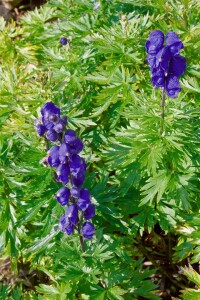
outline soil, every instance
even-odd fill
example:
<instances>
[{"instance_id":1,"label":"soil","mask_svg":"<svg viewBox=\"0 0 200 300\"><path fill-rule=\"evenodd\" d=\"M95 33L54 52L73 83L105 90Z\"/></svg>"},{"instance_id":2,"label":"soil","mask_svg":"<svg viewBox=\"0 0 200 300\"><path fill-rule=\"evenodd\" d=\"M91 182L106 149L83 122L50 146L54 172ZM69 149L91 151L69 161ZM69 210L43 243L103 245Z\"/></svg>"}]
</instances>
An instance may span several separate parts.
<instances>
[{"instance_id":1,"label":"soil","mask_svg":"<svg viewBox=\"0 0 200 300\"><path fill-rule=\"evenodd\" d=\"M37 7L39 7L44 4L48 0L22 0L17 6L13 5L12 4L12 8L9 9L3 5L2 1L0 1L0 15L3 16L6 21L10 21L12 19L16 20L14 21L19 21L22 16L28 11L30 10L34 10Z\"/></svg>"}]
</instances>

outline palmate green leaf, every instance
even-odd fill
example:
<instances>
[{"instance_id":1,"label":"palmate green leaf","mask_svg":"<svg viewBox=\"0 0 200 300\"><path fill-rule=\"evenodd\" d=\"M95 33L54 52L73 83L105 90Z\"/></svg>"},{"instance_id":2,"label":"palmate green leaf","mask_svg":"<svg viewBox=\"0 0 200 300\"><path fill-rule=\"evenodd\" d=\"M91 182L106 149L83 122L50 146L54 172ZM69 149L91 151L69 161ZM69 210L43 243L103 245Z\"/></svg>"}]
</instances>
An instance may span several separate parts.
<instances>
[{"instance_id":1,"label":"palmate green leaf","mask_svg":"<svg viewBox=\"0 0 200 300\"><path fill-rule=\"evenodd\" d=\"M59 234L59 232L57 226L57 224L48 235L43 238L36 240L32 246L25 250L25 254L30 254L37 253L44 250L48 245L54 238L55 236Z\"/></svg>"},{"instance_id":2,"label":"palmate green leaf","mask_svg":"<svg viewBox=\"0 0 200 300\"><path fill-rule=\"evenodd\" d=\"M200 300L200 289L196 290L192 289L188 289L180 291L183 293L183 294L181 298L184 300Z\"/></svg>"},{"instance_id":3,"label":"palmate green leaf","mask_svg":"<svg viewBox=\"0 0 200 300\"><path fill-rule=\"evenodd\" d=\"M198 85L198 81L194 78L189 78L188 80L184 79L182 79L182 80L184 87L185 87L189 90L196 91L194 92L200 93L200 86Z\"/></svg>"},{"instance_id":4,"label":"palmate green leaf","mask_svg":"<svg viewBox=\"0 0 200 300\"><path fill-rule=\"evenodd\" d=\"M58 288L48 285L42 284L40 284L37 288L36 286L36 290L41 293L48 295L59 295L59 291Z\"/></svg>"},{"instance_id":5,"label":"palmate green leaf","mask_svg":"<svg viewBox=\"0 0 200 300\"><path fill-rule=\"evenodd\" d=\"M118 286L115 286L111 288L107 291L107 296L108 296L110 300L122 300L124 299L123 295L127 293L125 290Z\"/></svg>"},{"instance_id":6,"label":"palmate green leaf","mask_svg":"<svg viewBox=\"0 0 200 300\"><path fill-rule=\"evenodd\" d=\"M25 214L22 214L21 218L22 219L17 222L17 226L21 226L21 225L26 223L33 219L38 213L41 207L45 204L46 200L45 198L44 200L40 200L38 204L34 205L34 207L31 206Z\"/></svg>"},{"instance_id":7,"label":"palmate green leaf","mask_svg":"<svg viewBox=\"0 0 200 300\"><path fill-rule=\"evenodd\" d=\"M87 295L91 297L88 299L101 300L105 300L106 298L105 299L106 293L106 289L103 288L98 285L92 285L91 287L90 285L90 290L87 291Z\"/></svg>"},{"instance_id":8,"label":"palmate green leaf","mask_svg":"<svg viewBox=\"0 0 200 300\"><path fill-rule=\"evenodd\" d=\"M147 203L148 201L150 204L154 201L155 201L159 202L161 199L167 188L170 181L170 179L171 175L165 170L160 170L154 177L150 177L147 181L147 185L146 183L141 189L142 193L141 194L146 196L141 200L140 205L143 205Z\"/></svg>"},{"instance_id":9,"label":"palmate green leaf","mask_svg":"<svg viewBox=\"0 0 200 300\"><path fill-rule=\"evenodd\" d=\"M200 288L200 274L199 274L191 267L185 267L181 269L183 270L185 277L186 275L188 279L193 282Z\"/></svg>"}]
</instances>

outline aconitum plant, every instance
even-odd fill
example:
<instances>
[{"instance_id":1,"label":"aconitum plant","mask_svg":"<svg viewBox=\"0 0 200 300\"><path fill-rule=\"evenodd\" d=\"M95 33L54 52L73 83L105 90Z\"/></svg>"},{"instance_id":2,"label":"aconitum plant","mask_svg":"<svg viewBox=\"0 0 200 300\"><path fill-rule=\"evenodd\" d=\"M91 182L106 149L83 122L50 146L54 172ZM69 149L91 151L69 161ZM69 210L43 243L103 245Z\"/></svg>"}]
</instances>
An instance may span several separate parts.
<instances>
[{"instance_id":1,"label":"aconitum plant","mask_svg":"<svg viewBox=\"0 0 200 300\"><path fill-rule=\"evenodd\" d=\"M165 37L162 31L158 30L153 30L150 34L146 42L147 61L150 67L151 74L153 87L158 88L162 88L164 93L165 93L172 98L176 98L181 90L179 81L179 77L185 73L186 67L186 59L179 54L180 50L184 48L182 41L180 39L176 33L171 31L166 34L166 45L164 45Z\"/></svg>"},{"instance_id":2,"label":"aconitum plant","mask_svg":"<svg viewBox=\"0 0 200 300\"><path fill-rule=\"evenodd\" d=\"M60 230L68 235L73 234L74 230L77 230L80 235L82 250L84 250L83 241L83 237L90 240L93 236L95 231L94 226L89 220L95 216L95 206L91 202L91 198L89 190L83 187L86 171L86 162L79 154L82 150L84 146L82 140L78 138L75 131L71 129L66 129L67 123L67 116L61 116L60 110L53 102L48 102L41 108L41 118L35 120L35 128L39 136L43 137L51 143L53 143L52 147L48 150L48 154L46 158L48 165L54 169L57 176L55 181L62 183L63 186L59 189L55 195L55 198L61 206L65 206L66 210L64 214L60 219Z\"/></svg>"}]
</instances>

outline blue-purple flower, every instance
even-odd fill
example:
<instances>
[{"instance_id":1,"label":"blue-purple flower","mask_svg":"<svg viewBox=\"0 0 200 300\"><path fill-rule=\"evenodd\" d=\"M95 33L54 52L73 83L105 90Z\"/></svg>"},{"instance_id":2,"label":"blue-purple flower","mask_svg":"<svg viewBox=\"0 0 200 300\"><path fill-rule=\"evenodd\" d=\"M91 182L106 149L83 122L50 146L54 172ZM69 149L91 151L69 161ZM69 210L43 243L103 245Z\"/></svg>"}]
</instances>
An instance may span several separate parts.
<instances>
[{"instance_id":1,"label":"blue-purple flower","mask_svg":"<svg viewBox=\"0 0 200 300\"><path fill-rule=\"evenodd\" d=\"M62 45L66 45L68 42L67 38L63 37L61 39L60 37L60 42Z\"/></svg>"},{"instance_id":2,"label":"blue-purple flower","mask_svg":"<svg viewBox=\"0 0 200 300\"><path fill-rule=\"evenodd\" d=\"M87 239L91 239L93 236L95 232L95 230L94 225L90 222L85 222L82 227L82 231L83 237Z\"/></svg>"},{"instance_id":3,"label":"blue-purple flower","mask_svg":"<svg viewBox=\"0 0 200 300\"><path fill-rule=\"evenodd\" d=\"M75 229L86 239L91 239L95 232L93 224L90 222L86 222L82 225L83 221L92 219L95 215L95 205L91 203L91 199L90 192L85 188L83 188L86 172L86 162L79 154L82 150L84 146L82 140L77 135L75 131L68 128L66 131L67 121L67 116L61 116L60 110L53 102L48 102L41 108L41 118L34 121L35 128L39 136L45 136L49 144L51 142L55 144L48 150L48 154L45 160L54 170L57 175L56 181L62 183L62 187L56 192L55 197L58 202L61 206L66 206L65 214L60 219L59 226L61 231L65 232L68 235L72 235ZM82 229L80 233L80 228Z\"/></svg>"},{"instance_id":4,"label":"blue-purple flower","mask_svg":"<svg viewBox=\"0 0 200 300\"><path fill-rule=\"evenodd\" d=\"M70 189L66 187L63 187L59 189L55 195L55 197L58 201L60 204L61 205L63 206L68 204L70 196Z\"/></svg>"},{"instance_id":5,"label":"blue-purple flower","mask_svg":"<svg viewBox=\"0 0 200 300\"><path fill-rule=\"evenodd\" d=\"M152 81L153 87L158 88L163 88L165 92L168 96L172 98L176 98L181 90L179 81L179 77L185 73L186 67L186 59L179 54L179 51L184 48L183 44L178 36L175 32L168 32L166 36L166 45L164 45L164 34L159 30L155 30L150 33L145 45L147 54L148 54L147 59L148 64L149 64L152 77Z\"/></svg>"}]
</instances>

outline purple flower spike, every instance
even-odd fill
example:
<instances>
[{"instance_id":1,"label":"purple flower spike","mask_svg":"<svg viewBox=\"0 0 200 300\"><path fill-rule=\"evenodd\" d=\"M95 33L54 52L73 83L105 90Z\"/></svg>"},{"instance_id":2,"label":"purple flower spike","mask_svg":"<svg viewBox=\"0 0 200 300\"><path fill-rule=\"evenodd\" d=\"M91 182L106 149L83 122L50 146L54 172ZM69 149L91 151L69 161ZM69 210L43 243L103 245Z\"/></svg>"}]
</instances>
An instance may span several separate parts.
<instances>
[{"instance_id":1,"label":"purple flower spike","mask_svg":"<svg viewBox=\"0 0 200 300\"><path fill-rule=\"evenodd\" d=\"M151 32L147 40L146 45L146 52L151 55L155 55L162 49L164 41L164 35L162 31L158 30L153 30L155 31Z\"/></svg>"},{"instance_id":2,"label":"purple flower spike","mask_svg":"<svg viewBox=\"0 0 200 300\"><path fill-rule=\"evenodd\" d=\"M73 205L70 205L67 209L65 213L65 215L67 222L72 223L70 224L76 225L78 220L78 208L76 204L71 204Z\"/></svg>"},{"instance_id":3,"label":"purple flower spike","mask_svg":"<svg viewBox=\"0 0 200 300\"><path fill-rule=\"evenodd\" d=\"M178 36L175 32L168 32L166 36L166 46L164 46L164 34L160 31L157 30L152 32L147 40L146 45L146 50L148 54L147 61L150 67L152 78L152 83L155 88L165 88L164 91L168 96L172 98L176 98L178 94L181 90L180 85L178 78L184 74L186 69L186 59L179 54L179 51L184 47L183 44Z\"/></svg>"},{"instance_id":4,"label":"purple flower spike","mask_svg":"<svg viewBox=\"0 0 200 300\"><path fill-rule=\"evenodd\" d=\"M51 167L58 167L60 163L59 156L59 146L55 145L56 146L51 147L48 152L49 156L48 157L48 162Z\"/></svg>"},{"instance_id":5,"label":"purple flower spike","mask_svg":"<svg viewBox=\"0 0 200 300\"><path fill-rule=\"evenodd\" d=\"M90 222L85 222L82 227L82 233L84 237L84 238L89 239L91 239L93 236L95 232L95 230L94 225Z\"/></svg>"},{"instance_id":6,"label":"purple flower spike","mask_svg":"<svg viewBox=\"0 0 200 300\"><path fill-rule=\"evenodd\" d=\"M90 203L90 192L86 189L85 188L80 190L80 194L77 202L79 209L83 211L87 208Z\"/></svg>"},{"instance_id":7,"label":"purple flower spike","mask_svg":"<svg viewBox=\"0 0 200 300\"><path fill-rule=\"evenodd\" d=\"M39 136L43 136L45 134L46 130L47 130L45 126L41 124L37 124L36 126L36 130Z\"/></svg>"},{"instance_id":8,"label":"purple flower spike","mask_svg":"<svg viewBox=\"0 0 200 300\"><path fill-rule=\"evenodd\" d=\"M182 76L185 73L186 69L186 61L185 57L182 57L182 56L178 54L178 55L173 56L170 62L169 69L169 73L174 75L178 77Z\"/></svg>"},{"instance_id":9,"label":"purple flower spike","mask_svg":"<svg viewBox=\"0 0 200 300\"><path fill-rule=\"evenodd\" d=\"M42 117L34 120L34 126L39 136L45 136L49 141L46 146L48 149L50 142L58 142L48 150L48 155L41 160L41 163L45 166L49 165L50 167L54 168L57 175L56 181L62 183L62 187L57 192L54 196L55 198L61 206L68 206L64 214L60 219L59 226L60 230L68 235L73 234L76 229L80 235L82 233L83 237L87 239L91 239L95 231L94 226L89 222L84 223L84 219L89 220L95 216L95 206L90 201L90 192L85 188L82 187L85 179L86 169L86 161L77 153L81 152L84 146L82 140L78 138L75 131L71 129L66 130L65 128L67 124L67 117L65 116L60 117L60 109L52 102L48 102L42 107L41 111ZM64 37L60 42L63 46L66 42ZM156 64L156 56L155 58L155 66ZM79 220L79 213L81 217Z\"/></svg>"},{"instance_id":10,"label":"purple flower spike","mask_svg":"<svg viewBox=\"0 0 200 300\"><path fill-rule=\"evenodd\" d=\"M47 131L46 135L47 139L51 141L52 142L53 142L57 141L58 137L57 132L55 130L51 129Z\"/></svg>"},{"instance_id":11,"label":"purple flower spike","mask_svg":"<svg viewBox=\"0 0 200 300\"><path fill-rule=\"evenodd\" d=\"M180 50L184 48L183 44L180 39L176 33L171 31L172 32L168 32L166 36L166 45L169 46L170 50L172 54L176 54L179 53Z\"/></svg>"},{"instance_id":12,"label":"purple flower spike","mask_svg":"<svg viewBox=\"0 0 200 300\"><path fill-rule=\"evenodd\" d=\"M55 196L55 197L60 204L61 205L63 206L68 204L68 203L70 196L70 192L69 188L65 187L61 187L63 188L59 189Z\"/></svg>"},{"instance_id":13,"label":"purple flower spike","mask_svg":"<svg viewBox=\"0 0 200 300\"><path fill-rule=\"evenodd\" d=\"M165 90L168 96L172 98L177 98L178 94L181 91L180 84L178 79L179 78L173 75L168 75L166 79L166 83Z\"/></svg>"},{"instance_id":14,"label":"purple flower spike","mask_svg":"<svg viewBox=\"0 0 200 300\"><path fill-rule=\"evenodd\" d=\"M83 215L86 220L88 220L94 217L95 215L95 205L93 204L89 204L89 205L85 211L84 210Z\"/></svg>"},{"instance_id":15,"label":"purple flower spike","mask_svg":"<svg viewBox=\"0 0 200 300\"><path fill-rule=\"evenodd\" d=\"M67 184L69 181L69 174L70 176L69 166L66 164L61 164L57 167L56 172L58 176L57 179L58 182L62 182L63 184Z\"/></svg>"}]
</instances>

